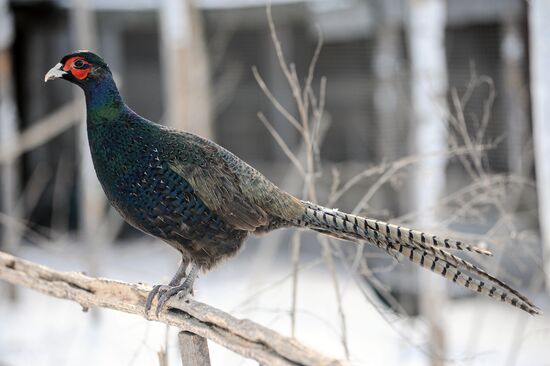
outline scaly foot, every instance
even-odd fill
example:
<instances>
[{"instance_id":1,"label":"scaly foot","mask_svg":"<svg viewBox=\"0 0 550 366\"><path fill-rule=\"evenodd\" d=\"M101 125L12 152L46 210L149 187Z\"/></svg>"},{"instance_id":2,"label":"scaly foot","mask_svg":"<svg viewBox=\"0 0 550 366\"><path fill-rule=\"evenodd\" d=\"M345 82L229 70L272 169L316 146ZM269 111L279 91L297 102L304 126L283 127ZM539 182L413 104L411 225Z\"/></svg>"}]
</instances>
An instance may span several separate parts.
<instances>
[{"instance_id":1,"label":"scaly foot","mask_svg":"<svg viewBox=\"0 0 550 366\"><path fill-rule=\"evenodd\" d=\"M145 307L145 316L147 317L150 309L151 309L153 301L157 295L160 297L169 290L174 287L180 285L181 281L185 276L187 267L189 263L183 259L182 260L177 271L173 277L168 285L155 285L149 294L146 300Z\"/></svg>"},{"instance_id":2,"label":"scaly foot","mask_svg":"<svg viewBox=\"0 0 550 366\"><path fill-rule=\"evenodd\" d=\"M162 295L160 295L156 309L156 316L158 317L160 312L164 306L167 301L174 296L178 296L178 298L182 299L188 295L188 294L192 294L192 288L185 280L184 283L178 286L172 287L164 291Z\"/></svg>"},{"instance_id":3,"label":"scaly foot","mask_svg":"<svg viewBox=\"0 0 550 366\"><path fill-rule=\"evenodd\" d=\"M145 307L145 315L147 316L152 306L153 301L157 295L160 297L165 293L171 288L173 288L168 285L155 285L149 294L146 300Z\"/></svg>"},{"instance_id":4,"label":"scaly foot","mask_svg":"<svg viewBox=\"0 0 550 366\"><path fill-rule=\"evenodd\" d=\"M157 285L153 287L147 298L145 306L145 315L147 316L152 306L153 301L158 294L159 298L155 313L157 317L167 301L176 294L178 294L179 298L183 298L189 294L193 294L193 284L197 275L199 267L193 264L189 273L182 284L179 284L183 276L181 274L186 272L178 270L178 272L169 285Z\"/></svg>"}]
</instances>

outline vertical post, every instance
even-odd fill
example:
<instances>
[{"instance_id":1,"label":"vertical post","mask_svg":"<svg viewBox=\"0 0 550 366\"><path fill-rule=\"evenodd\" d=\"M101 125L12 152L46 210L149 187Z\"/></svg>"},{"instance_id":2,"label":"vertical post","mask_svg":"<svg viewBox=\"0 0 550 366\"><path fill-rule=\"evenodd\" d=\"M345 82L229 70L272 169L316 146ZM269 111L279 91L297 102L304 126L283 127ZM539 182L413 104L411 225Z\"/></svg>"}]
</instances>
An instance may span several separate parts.
<instances>
[{"instance_id":1,"label":"vertical post","mask_svg":"<svg viewBox=\"0 0 550 366\"><path fill-rule=\"evenodd\" d=\"M0 149L4 147L14 147L13 143L17 138L17 119L16 104L14 96L12 74L11 45L13 41L14 32L13 23L7 0L0 0ZM17 215L15 207L18 181L16 159L0 164L0 212L9 218L0 225L0 247L4 250L10 253L15 253L18 242L18 237L15 224L11 221L17 220ZM16 288L10 284L8 288L10 298L15 299L16 295Z\"/></svg>"},{"instance_id":2,"label":"vertical post","mask_svg":"<svg viewBox=\"0 0 550 366\"><path fill-rule=\"evenodd\" d=\"M192 132L208 138L213 136L210 95L210 78L207 54L202 27L201 15L191 0L165 0L160 3L160 22L161 28L165 110L165 124Z\"/></svg>"},{"instance_id":3,"label":"vertical post","mask_svg":"<svg viewBox=\"0 0 550 366\"><path fill-rule=\"evenodd\" d=\"M550 59L550 24L546 16L550 13L550 2L546 0L531 0L529 4L529 33L530 47L532 112L533 120L533 133L535 152L535 161L537 185L539 218L539 225L541 233L547 277L546 281L547 289L550 293L550 165L547 160L550 154L550 69L547 64Z\"/></svg>"},{"instance_id":4,"label":"vertical post","mask_svg":"<svg viewBox=\"0 0 550 366\"><path fill-rule=\"evenodd\" d=\"M446 0L409 0L409 26L408 39L410 52L412 92L412 103L414 119L412 135L413 139L413 152L422 155L445 150L447 146L446 113L447 70L444 44L446 17ZM413 172L413 205L422 212L417 223L422 227L434 226L437 221L437 214L433 209L444 190L446 177L445 176L446 158L443 155L423 160ZM444 282L427 271L422 271L420 275L420 284L419 288L421 305L421 309L429 324L430 329L431 365L441 365L445 354L445 343L444 322L442 310L445 296Z\"/></svg>"},{"instance_id":5,"label":"vertical post","mask_svg":"<svg viewBox=\"0 0 550 366\"><path fill-rule=\"evenodd\" d=\"M506 134L508 158L508 168L511 173L519 175L523 175L526 170L524 159L524 153L523 149L526 144L527 138L528 119L527 102L527 85L523 69L525 61L525 51L519 21L516 16L505 18L502 26L501 47L501 56L503 60L503 77L505 84L504 92L505 104L505 113L507 121L507 134Z\"/></svg>"},{"instance_id":6,"label":"vertical post","mask_svg":"<svg viewBox=\"0 0 550 366\"><path fill-rule=\"evenodd\" d=\"M212 122L212 107L210 83L210 68L208 54L204 32L202 14L196 5L194 0L187 0L191 22L191 51L190 55L192 68L189 73L190 90L194 91L188 95L192 106L189 110L188 116L190 127L200 135L207 138L214 138L214 132Z\"/></svg>"},{"instance_id":7,"label":"vertical post","mask_svg":"<svg viewBox=\"0 0 550 366\"><path fill-rule=\"evenodd\" d=\"M391 12L400 7L396 0L378 0L373 3L377 22L374 54L372 60L372 68L375 79L375 86L373 96L374 111L377 128L377 159L381 161L391 161L397 158L403 152L400 141L402 128L399 124L401 120L400 110L401 106L399 102L400 98L398 87L400 79L398 74L401 60L400 44L400 30L402 18L396 16ZM384 187L383 191L386 208L392 211L399 209L398 203L399 201L391 189Z\"/></svg>"},{"instance_id":8,"label":"vertical post","mask_svg":"<svg viewBox=\"0 0 550 366\"><path fill-rule=\"evenodd\" d=\"M113 75L115 81L120 91L124 93L124 85L120 79L120 74L116 72L123 70L124 65L124 61L123 57L124 51L123 32L126 26L126 24L116 17L102 17L101 26L98 30L98 36L102 54L106 58L108 58L108 63Z\"/></svg>"},{"instance_id":9,"label":"vertical post","mask_svg":"<svg viewBox=\"0 0 550 366\"><path fill-rule=\"evenodd\" d=\"M178 332L178 337L182 362L182 366L210 366L210 360L207 339L192 333L184 331Z\"/></svg>"},{"instance_id":10,"label":"vertical post","mask_svg":"<svg viewBox=\"0 0 550 366\"><path fill-rule=\"evenodd\" d=\"M398 141L395 134L399 128L398 123L399 99L397 87L399 82L398 73L401 58L400 51L400 25L397 21L396 17L392 17L391 11L399 6L394 0L380 0L375 2L378 21L375 37L375 50L372 67L376 82L374 93L374 106L378 131L378 143L377 150L383 159L392 160L397 157Z\"/></svg>"},{"instance_id":11,"label":"vertical post","mask_svg":"<svg viewBox=\"0 0 550 366\"><path fill-rule=\"evenodd\" d=\"M187 113L189 106L189 101L186 97L188 93L188 71L191 66L189 62L190 33L191 31L189 9L187 5L187 0L165 0L160 3L160 18L163 73L164 99L165 107L164 120L164 124L177 128L182 129L186 127Z\"/></svg>"},{"instance_id":12,"label":"vertical post","mask_svg":"<svg viewBox=\"0 0 550 366\"><path fill-rule=\"evenodd\" d=\"M79 221L81 239L88 248L89 270L90 274L98 274L98 251L102 241L96 238L96 234L103 216L105 205L105 200L98 181L96 177L87 140L86 121L86 115L82 114L83 121L80 125L78 146L80 159L78 187L80 203L80 223ZM78 49L97 50L95 17L89 0L73 0L73 6L71 10L71 24L72 32L75 36L75 41ZM75 91L80 95L81 91Z\"/></svg>"}]
</instances>

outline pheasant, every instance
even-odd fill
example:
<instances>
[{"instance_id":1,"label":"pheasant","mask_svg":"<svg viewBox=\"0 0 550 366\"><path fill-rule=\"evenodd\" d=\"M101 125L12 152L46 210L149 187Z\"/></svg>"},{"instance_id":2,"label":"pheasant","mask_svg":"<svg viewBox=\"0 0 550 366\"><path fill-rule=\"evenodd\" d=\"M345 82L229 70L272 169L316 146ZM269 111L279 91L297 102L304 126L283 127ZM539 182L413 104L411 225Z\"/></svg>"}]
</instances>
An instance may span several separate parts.
<instances>
[{"instance_id":1,"label":"pheasant","mask_svg":"<svg viewBox=\"0 0 550 366\"><path fill-rule=\"evenodd\" d=\"M236 254L248 235L269 232L276 229L293 227L310 229L330 236L354 242L367 242L394 256L401 255L411 261L464 287L509 304L532 314L541 314L540 310L526 297L482 269L453 254L449 250L460 250L491 256L489 251L457 241L394 225L374 219L357 216L298 199L280 189L252 167L224 148L209 140L190 133L171 129L141 117L127 106L120 95L108 66L100 56L88 51L79 51L65 56L45 76L45 81L60 78L77 85L83 89L86 98L88 139L96 174L110 203L130 225L169 244L181 254L181 264L169 284L154 286L146 301L144 313L149 314L153 301L157 298L156 316L172 296L185 296L191 293L197 272L209 270L223 260Z\"/></svg>"}]
</instances>

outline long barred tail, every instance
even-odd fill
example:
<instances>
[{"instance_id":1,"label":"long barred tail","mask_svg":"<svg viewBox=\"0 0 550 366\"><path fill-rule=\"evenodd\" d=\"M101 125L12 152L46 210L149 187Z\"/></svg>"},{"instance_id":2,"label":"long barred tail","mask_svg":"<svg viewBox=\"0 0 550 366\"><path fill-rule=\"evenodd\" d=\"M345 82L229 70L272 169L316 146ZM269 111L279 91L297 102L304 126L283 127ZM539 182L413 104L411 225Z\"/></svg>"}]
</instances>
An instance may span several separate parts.
<instances>
[{"instance_id":1,"label":"long barred tail","mask_svg":"<svg viewBox=\"0 0 550 366\"><path fill-rule=\"evenodd\" d=\"M302 219L297 221L297 225L307 227L322 233L343 239L355 241L360 240L368 241L393 255L399 253L413 262L469 289L510 304L534 315L542 313L530 300L503 282L473 264L446 251L445 249L456 249L486 255L492 255L489 251L457 241L441 238L418 231L390 224L380 221L344 213L334 209L327 208L308 202L303 201L306 209ZM479 278L474 278L460 270L470 273Z\"/></svg>"}]
</instances>

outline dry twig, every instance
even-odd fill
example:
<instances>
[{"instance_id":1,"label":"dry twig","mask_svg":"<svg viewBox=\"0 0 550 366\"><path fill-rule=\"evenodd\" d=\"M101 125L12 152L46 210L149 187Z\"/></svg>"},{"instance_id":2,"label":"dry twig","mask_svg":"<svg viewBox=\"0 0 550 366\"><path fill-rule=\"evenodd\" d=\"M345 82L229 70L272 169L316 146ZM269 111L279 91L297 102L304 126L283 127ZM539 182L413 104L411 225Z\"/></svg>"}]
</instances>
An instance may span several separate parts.
<instances>
[{"instance_id":1,"label":"dry twig","mask_svg":"<svg viewBox=\"0 0 550 366\"><path fill-rule=\"evenodd\" d=\"M257 69L253 67L253 74L262 91L277 110L300 134L305 150L305 164L302 164L265 116L261 112L257 115L289 159L299 171L304 181L303 197L317 203L317 190L315 185L318 174L319 156L319 142L321 125L325 103L326 89L326 78L321 78L318 99L316 96L312 85L316 67L323 44L323 37L319 30L318 35L318 41L309 65L306 77L302 85L300 81L294 64L286 61L281 42L278 36L271 9L269 2L265 9L270 33L278 62L287 82L298 112L298 117L294 117L276 98L264 81ZM342 334L341 339L345 355L349 360L349 350L346 333L346 320L341 297L341 292L334 266L330 241L321 239L320 243L323 248L323 258L332 277L338 309ZM293 279L292 284L291 321L291 334L295 335L298 285L298 266L300 259L300 235L295 235L292 244Z\"/></svg>"}]
</instances>

